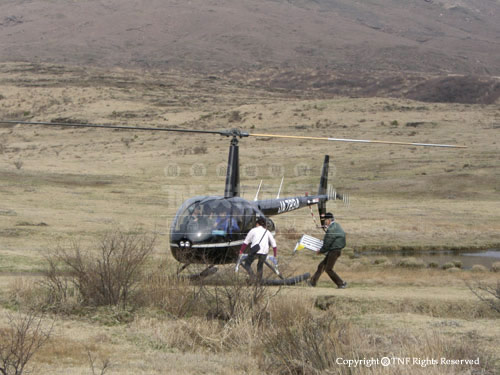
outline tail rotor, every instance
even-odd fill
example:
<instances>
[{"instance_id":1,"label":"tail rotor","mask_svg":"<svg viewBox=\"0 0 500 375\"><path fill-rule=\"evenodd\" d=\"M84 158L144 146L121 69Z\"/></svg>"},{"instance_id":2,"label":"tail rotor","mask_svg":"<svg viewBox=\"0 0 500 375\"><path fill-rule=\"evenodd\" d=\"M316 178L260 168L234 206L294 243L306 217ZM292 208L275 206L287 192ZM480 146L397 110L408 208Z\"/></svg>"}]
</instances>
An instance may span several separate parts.
<instances>
[{"instance_id":1,"label":"tail rotor","mask_svg":"<svg viewBox=\"0 0 500 375\"><path fill-rule=\"evenodd\" d=\"M344 207L349 207L350 203L350 197L348 193L338 193L333 186L329 185L328 188L328 200L332 200L334 201L338 199L338 200L342 200Z\"/></svg>"}]
</instances>

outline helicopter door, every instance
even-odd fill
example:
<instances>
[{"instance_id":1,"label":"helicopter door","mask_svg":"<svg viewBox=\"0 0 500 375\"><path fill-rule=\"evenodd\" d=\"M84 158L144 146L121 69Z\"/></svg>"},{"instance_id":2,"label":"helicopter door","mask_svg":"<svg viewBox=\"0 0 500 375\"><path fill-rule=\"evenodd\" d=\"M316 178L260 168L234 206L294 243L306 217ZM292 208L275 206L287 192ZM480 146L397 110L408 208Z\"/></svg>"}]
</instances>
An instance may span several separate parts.
<instances>
[{"instance_id":1,"label":"helicopter door","mask_svg":"<svg viewBox=\"0 0 500 375\"><path fill-rule=\"evenodd\" d=\"M256 213L254 209L249 207L246 207L244 211L242 226L242 232L246 234L247 233L253 228L255 227L256 217Z\"/></svg>"}]
</instances>

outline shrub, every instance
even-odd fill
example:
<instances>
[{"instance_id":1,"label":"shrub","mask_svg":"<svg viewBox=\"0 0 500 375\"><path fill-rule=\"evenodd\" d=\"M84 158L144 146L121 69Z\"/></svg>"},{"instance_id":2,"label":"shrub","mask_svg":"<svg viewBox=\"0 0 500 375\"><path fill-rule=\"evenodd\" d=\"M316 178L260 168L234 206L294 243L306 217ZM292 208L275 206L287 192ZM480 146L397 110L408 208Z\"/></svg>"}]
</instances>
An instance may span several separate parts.
<instances>
[{"instance_id":1,"label":"shrub","mask_svg":"<svg viewBox=\"0 0 500 375\"><path fill-rule=\"evenodd\" d=\"M332 315L320 319L309 316L303 320L297 321L290 320L285 324L280 324L267 334L264 334L264 344L266 361L274 373L285 374L311 374L320 373L327 370L339 368L335 362L338 357L342 357L338 337L340 332L334 324L334 317ZM345 373L340 368L338 374Z\"/></svg>"},{"instance_id":2,"label":"shrub","mask_svg":"<svg viewBox=\"0 0 500 375\"><path fill-rule=\"evenodd\" d=\"M161 262L141 280L138 287L141 292L136 297L134 302L139 306L148 306L157 308L176 318L183 318L195 314L201 307L199 303L202 291L202 285L192 284L188 279L179 277L175 275L170 275L165 273L165 262Z\"/></svg>"},{"instance_id":3,"label":"shrub","mask_svg":"<svg viewBox=\"0 0 500 375\"><path fill-rule=\"evenodd\" d=\"M379 257L375 259L373 263L376 265L385 264L386 264L390 263L388 258L386 257Z\"/></svg>"},{"instance_id":4,"label":"shrub","mask_svg":"<svg viewBox=\"0 0 500 375\"><path fill-rule=\"evenodd\" d=\"M14 167L15 165L16 169L20 170L23 167L24 163L22 160L18 160L14 162Z\"/></svg>"},{"instance_id":5,"label":"shrub","mask_svg":"<svg viewBox=\"0 0 500 375\"><path fill-rule=\"evenodd\" d=\"M102 235L95 249L84 249L75 241L69 249L59 247L47 258L49 266L43 282L49 292L49 298L48 302L60 304L66 301L70 292L77 293L80 303L85 306L126 305L138 282L144 266L154 248L155 242L155 236L133 232L127 233L120 230L115 230Z\"/></svg>"},{"instance_id":6,"label":"shrub","mask_svg":"<svg viewBox=\"0 0 500 375\"><path fill-rule=\"evenodd\" d=\"M482 265L473 265L471 271L474 272L480 273L482 272L486 272L488 271L486 267Z\"/></svg>"},{"instance_id":7,"label":"shrub","mask_svg":"<svg viewBox=\"0 0 500 375\"><path fill-rule=\"evenodd\" d=\"M431 262L428 264L428 268L439 268L439 264L436 262Z\"/></svg>"},{"instance_id":8,"label":"shrub","mask_svg":"<svg viewBox=\"0 0 500 375\"><path fill-rule=\"evenodd\" d=\"M417 259L413 257L408 257L410 258L404 258L400 260L397 264L399 267L410 268L424 268L425 264L422 259Z\"/></svg>"},{"instance_id":9,"label":"shrub","mask_svg":"<svg viewBox=\"0 0 500 375\"><path fill-rule=\"evenodd\" d=\"M494 272L500 272L500 262L494 262L491 267L491 271Z\"/></svg>"},{"instance_id":10,"label":"shrub","mask_svg":"<svg viewBox=\"0 0 500 375\"><path fill-rule=\"evenodd\" d=\"M207 154L208 152L207 147L205 146L195 146L193 149L193 154L196 155L203 154Z\"/></svg>"},{"instance_id":11,"label":"shrub","mask_svg":"<svg viewBox=\"0 0 500 375\"><path fill-rule=\"evenodd\" d=\"M500 313L500 281L498 281L496 287L480 282L476 282L475 284L467 284L472 293L476 295L479 300L487 304L490 308L499 313Z\"/></svg>"},{"instance_id":12,"label":"shrub","mask_svg":"<svg viewBox=\"0 0 500 375\"><path fill-rule=\"evenodd\" d=\"M462 268L462 262L458 260L453 260L452 262L454 266L454 267L458 268Z\"/></svg>"},{"instance_id":13,"label":"shrub","mask_svg":"<svg viewBox=\"0 0 500 375\"><path fill-rule=\"evenodd\" d=\"M350 259L356 258L357 257L355 253L354 254L354 249L350 248L351 247L347 247L342 250L342 254L343 256L347 256Z\"/></svg>"},{"instance_id":14,"label":"shrub","mask_svg":"<svg viewBox=\"0 0 500 375\"><path fill-rule=\"evenodd\" d=\"M237 110L229 112L229 116L228 121L231 122L241 122L243 119L241 112Z\"/></svg>"},{"instance_id":15,"label":"shrub","mask_svg":"<svg viewBox=\"0 0 500 375\"><path fill-rule=\"evenodd\" d=\"M50 338L52 331L53 325L47 328L44 327L43 318L32 311L25 314L20 313L16 316L8 315L9 328L0 328L0 373L4 375L21 375L26 368L26 366L33 356Z\"/></svg>"},{"instance_id":16,"label":"shrub","mask_svg":"<svg viewBox=\"0 0 500 375\"><path fill-rule=\"evenodd\" d=\"M239 277L232 269L225 273L221 272L206 279L197 279L165 274L165 267L159 267L146 275L139 285L140 294L134 300L136 306L155 307L177 318L197 316L212 320L215 319L224 322L246 320L250 319L253 323L262 324L269 316L268 309L269 301L281 290L264 285L248 285L246 280Z\"/></svg>"},{"instance_id":17,"label":"shrub","mask_svg":"<svg viewBox=\"0 0 500 375\"><path fill-rule=\"evenodd\" d=\"M449 262L445 263L442 267L442 269L447 270L453 268L455 268L455 266L452 262Z\"/></svg>"},{"instance_id":18,"label":"shrub","mask_svg":"<svg viewBox=\"0 0 500 375\"><path fill-rule=\"evenodd\" d=\"M352 331L351 325L345 322L338 323L334 314L330 312L316 317L310 310L308 316L302 316L298 320L293 315L282 321L275 321L274 325L262 334L264 357L261 367L266 369L266 373L283 374L351 374L353 370L345 366L339 366L335 361L345 355L357 355L358 348L354 349L357 345L352 341L356 340L357 333Z\"/></svg>"},{"instance_id":19,"label":"shrub","mask_svg":"<svg viewBox=\"0 0 500 375\"><path fill-rule=\"evenodd\" d=\"M270 299L279 293L280 287L272 293L272 288L258 283L248 286L246 281L239 278L233 272L226 276L220 275L220 284L212 288L206 288L203 300L207 305L208 309L207 316L229 321L230 320L238 321L245 320L250 320L255 325L259 325L263 324L269 320L268 306Z\"/></svg>"}]
</instances>

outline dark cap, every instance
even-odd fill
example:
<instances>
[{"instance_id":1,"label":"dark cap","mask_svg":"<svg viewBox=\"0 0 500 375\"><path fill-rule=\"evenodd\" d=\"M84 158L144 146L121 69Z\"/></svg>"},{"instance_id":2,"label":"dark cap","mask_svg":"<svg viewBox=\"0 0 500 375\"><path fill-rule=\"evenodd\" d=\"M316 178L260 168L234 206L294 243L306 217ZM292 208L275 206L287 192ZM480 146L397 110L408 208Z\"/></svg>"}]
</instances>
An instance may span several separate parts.
<instances>
[{"instance_id":1,"label":"dark cap","mask_svg":"<svg viewBox=\"0 0 500 375\"><path fill-rule=\"evenodd\" d=\"M329 212L327 213L322 217L326 220L327 219L335 220L334 219L334 215L332 213Z\"/></svg>"}]
</instances>

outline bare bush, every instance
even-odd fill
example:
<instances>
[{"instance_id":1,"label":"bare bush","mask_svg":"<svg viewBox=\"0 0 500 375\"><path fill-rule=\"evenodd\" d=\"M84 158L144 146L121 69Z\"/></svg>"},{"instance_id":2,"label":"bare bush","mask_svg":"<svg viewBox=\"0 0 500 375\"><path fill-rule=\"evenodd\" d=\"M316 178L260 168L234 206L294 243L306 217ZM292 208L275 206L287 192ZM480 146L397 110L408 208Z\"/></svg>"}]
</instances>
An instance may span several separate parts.
<instances>
[{"instance_id":1,"label":"bare bush","mask_svg":"<svg viewBox=\"0 0 500 375\"><path fill-rule=\"evenodd\" d=\"M264 335L264 341L266 360L270 369L281 374L318 374L326 370L338 367L335 362L337 358L342 356L341 352L339 336L342 333L337 329L333 329L334 317L331 315L320 318L316 318L309 316L302 320L295 322L289 319L285 324L279 324L271 332ZM342 369L340 367L338 374L343 374Z\"/></svg>"},{"instance_id":2,"label":"bare bush","mask_svg":"<svg viewBox=\"0 0 500 375\"><path fill-rule=\"evenodd\" d=\"M241 122L243 119L243 117L240 111L236 110L232 111L231 111L228 116L228 121L231 122Z\"/></svg>"},{"instance_id":3,"label":"bare bush","mask_svg":"<svg viewBox=\"0 0 500 375\"><path fill-rule=\"evenodd\" d=\"M498 281L496 287L490 286L480 282L476 282L475 284L468 283L467 285L473 294L481 301L485 303L495 311L500 313L500 281Z\"/></svg>"},{"instance_id":4,"label":"bare bush","mask_svg":"<svg viewBox=\"0 0 500 375\"><path fill-rule=\"evenodd\" d=\"M206 146L195 146L192 151L194 155L205 154L209 153Z\"/></svg>"},{"instance_id":5,"label":"bare bush","mask_svg":"<svg viewBox=\"0 0 500 375\"><path fill-rule=\"evenodd\" d=\"M62 272L59 270L60 266L58 257L54 254L46 257L47 264L47 268L44 272L44 278L39 282L42 287L42 291L43 295L42 302L35 303L35 305L43 304L45 308L49 308L49 310L58 310L67 309L69 300L70 294L75 289L70 286L70 282L68 278L62 276Z\"/></svg>"},{"instance_id":6,"label":"bare bush","mask_svg":"<svg viewBox=\"0 0 500 375\"><path fill-rule=\"evenodd\" d=\"M149 273L145 275L138 286L141 292L136 296L135 303L140 306L145 306L157 308L177 318L183 318L187 316L195 314L201 308L199 302L203 287L202 285L193 284L186 279L175 275L170 275L165 272L166 266L165 262L158 262Z\"/></svg>"},{"instance_id":7,"label":"bare bush","mask_svg":"<svg viewBox=\"0 0 500 375\"><path fill-rule=\"evenodd\" d=\"M280 288L275 289L258 283L248 285L246 280L241 279L234 272L230 272L224 275L219 275L215 280L215 285L205 288L203 295L204 302L207 307L207 316L227 321L251 320L254 325L260 325L269 320L268 308L270 300L279 293Z\"/></svg>"},{"instance_id":8,"label":"bare bush","mask_svg":"<svg viewBox=\"0 0 500 375\"><path fill-rule=\"evenodd\" d=\"M285 238L286 239L297 241L300 238L301 234L299 233L298 232L296 228L292 226L287 226L289 227L281 227L280 230L279 234Z\"/></svg>"},{"instance_id":9,"label":"bare bush","mask_svg":"<svg viewBox=\"0 0 500 375\"><path fill-rule=\"evenodd\" d=\"M104 375L111 367L111 361L107 358L101 360L101 365L99 369L99 366L98 368L96 355L94 355L91 351L87 346L86 350L90 368L92 372L92 375Z\"/></svg>"},{"instance_id":10,"label":"bare bush","mask_svg":"<svg viewBox=\"0 0 500 375\"><path fill-rule=\"evenodd\" d=\"M20 170L23 167L24 163L22 160L18 160L14 162L14 167L15 165L16 169Z\"/></svg>"},{"instance_id":11,"label":"bare bush","mask_svg":"<svg viewBox=\"0 0 500 375\"><path fill-rule=\"evenodd\" d=\"M136 304L141 306L156 307L178 318L193 316L198 316L210 319L215 319L224 322L250 319L257 324L261 324L268 316L268 305L270 300L279 293L279 288L272 288L262 285L250 285L232 271L215 275L207 279L192 280L179 276L165 274L165 265L160 264L143 278L139 287L141 291L136 300Z\"/></svg>"},{"instance_id":12,"label":"bare bush","mask_svg":"<svg viewBox=\"0 0 500 375\"><path fill-rule=\"evenodd\" d=\"M45 274L44 284L49 292L49 302L59 304L67 300L69 291L73 290L77 294L81 304L85 306L126 305L139 281L145 265L154 248L155 242L155 236L133 232L127 233L120 230L116 230L107 233L101 237L95 249L83 249L76 241L67 249L59 246L48 258L49 267Z\"/></svg>"},{"instance_id":13,"label":"bare bush","mask_svg":"<svg viewBox=\"0 0 500 375\"><path fill-rule=\"evenodd\" d=\"M29 312L26 314L11 315L8 317L9 327L0 329L0 374L5 375L21 375L25 370L28 363L36 352L49 340L52 332L53 325L45 328L43 317L33 312Z\"/></svg>"}]
</instances>

